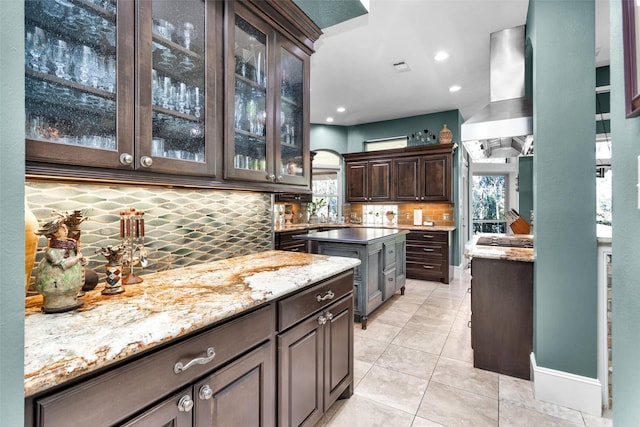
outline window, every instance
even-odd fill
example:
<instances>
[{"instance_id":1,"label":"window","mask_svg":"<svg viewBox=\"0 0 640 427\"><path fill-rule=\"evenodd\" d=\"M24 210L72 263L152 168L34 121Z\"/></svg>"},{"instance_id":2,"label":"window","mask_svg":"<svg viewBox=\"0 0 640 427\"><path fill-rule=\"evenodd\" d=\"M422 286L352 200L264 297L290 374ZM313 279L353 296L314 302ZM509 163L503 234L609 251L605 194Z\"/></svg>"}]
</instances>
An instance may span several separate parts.
<instances>
[{"instance_id":1,"label":"window","mask_svg":"<svg viewBox=\"0 0 640 427\"><path fill-rule=\"evenodd\" d=\"M324 219L330 222L335 222L341 217L342 213L340 194L341 192L341 184L339 178L341 175L340 171L341 157L331 152L327 151L319 150L313 160L312 192L313 202L323 199L326 201L326 205L319 209L317 214L321 219L324 215Z\"/></svg>"},{"instance_id":2,"label":"window","mask_svg":"<svg viewBox=\"0 0 640 427\"><path fill-rule=\"evenodd\" d=\"M506 194L506 175L473 175L473 233L506 233L506 220L505 216Z\"/></svg>"}]
</instances>

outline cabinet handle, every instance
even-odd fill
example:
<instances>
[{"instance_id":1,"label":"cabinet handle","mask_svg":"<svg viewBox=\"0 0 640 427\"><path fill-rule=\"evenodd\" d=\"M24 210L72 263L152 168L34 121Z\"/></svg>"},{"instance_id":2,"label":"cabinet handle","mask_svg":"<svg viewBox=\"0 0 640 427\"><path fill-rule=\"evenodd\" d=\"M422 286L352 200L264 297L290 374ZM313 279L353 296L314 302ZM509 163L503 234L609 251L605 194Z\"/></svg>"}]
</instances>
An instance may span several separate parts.
<instances>
[{"instance_id":1,"label":"cabinet handle","mask_svg":"<svg viewBox=\"0 0 640 427\"><path fill-rule=\"evenodd\" d=\"M423 235L423 237L428 239L432 239L436 236L430 235Z\"/></svg>"},{"instance_id":2,"label":"cabinet handle","mask_svg":"<svg viewBox=\"0 0 640 427\"><path fill-rule=\"evenodd\" d=\"M423 265L423 268L428 269L433 269L436 267L429 265Z\"/></svg>"},{"instance_id":3,"label":"cabinet handle","mask_svg":"<svg viewBox=\"0 0 640 427\"><path fill-rule=\"evenodd\" d=\"M330 289L324 296L317 295L316 298L317 302L320 302L329 299L333 299L335 295Z\"/></svg>"},{"instance_id":4,"label":"cabinet handle","mask_svg":"<svg viewBox=\"0 0 640 427\"><path fill-rule=\"evenodd\" d=\"M193 359L184 365L182 362L177 362L174 366L174 374L178 374L188 369L194 365L199 364L206 364L210 362L214 359L216 354L213 347L207 348L206 357L202 357Z\"/></svg>"},{"instance_id":5,"label":"cabinet handle","mask_svg":"<svg viewBox=\"0 0 640 427\"><path fill-rule=\"evenodd\" d=\"M193 408L194 404L194 403L190 395L184 395L179 401L177 405L180 412L188 412Z\"/></svg>"},{"instance_id":6,"label":"cabinet handle","mask_svg":"<svg viewBox=\"0 0 640 427\"><path fill-rule=\"evenodd\" d=\"M126 165L131 165L133 162L133 157L131 154L127 153L122 153L120 156L120 160L121 164Z\"/></svg>"},{"instance_id":7,"label":"cabinet handle","mask_svg":"<svg viewBox=\"0 0 640 427\"><path fill-rule=\"evenodd\" d=\"M320 315L318 318L318 324L321 325L325 325L327 321L327 319L324 315Z\"/></svg>"},{"instance_id":8,"label":"cabinet handle","mask_svg":"<svg viewBox=\"0 0 640 427\"><path fill-rule=\"evenodd\" d=\"M467 324L468 328L471 328L471 320L469 320Z\"/></svg>"},{"instance_id":9,"label":"cabinet handle","mask_svg":"<svg viewBox=\"0 0 640 427\"><path fill-rule=\"evenodd\" d=\"M142 156L140 160L140 163L142 167L148 167L152 166L153 162L153 160L151 157L147 156Z\"/></svg>"},{"instance_id":10,"label":"cabinet handle","mask_svg":"<svg viewBox=\"0 0 640 427\"><path fill-rule=\"evenodd\" d=\"M394 280L394 278L393 277L389 277L388 280L389 282L393 282Z\"/></svg>"},{"instance_id":11,"label":"cabinet handle","mask_svg":"<svg viewBox=\"0 0 640 427\"><path fill-rule=\"evenodd\" d=\"M327 321L331 321L333 319L333 315L332 313L327 311L325 315Z\"/></svg>"},{"instance_id":12,"label":"cabinet handle","mask_svg":"<svg viewBox=\"0 0 640 427\"><path fill-rule=\"evenodd\" d=\"M269 174L271 175L267 175L266 178L269 181L275 182L276 177L275 176L274 174Z\"/></svg>"},{"instance_id":13,"label":"cabinet handle","mask_svg":"<svg viewBox=\"0 0 640 427\"><path fill-rule=\"evenodd\" d=\"M213 395L213 391L209 385L205 384L200 388L199 393L199 398L202 400L207 400L211 399Z\"/></svg>"},{"instance_id":14,"label":"cabinet handle","mask_svg":"<svg viewBox=\"0 0 640 427\"><path fill-rule=\"evenodd\" d=\"M434 252L434 249L432 248L424 248L423 250L426 252Z\"/></svg>"},{"instance_id":15,"label":"cabinet handle","mask_svg":"<svg viewBox=\"0 0 640 427\"><path fill-rule=\"evenodd\" d=\"M470 286L467 290L467 293L471 294L472 290Z\"/></svg>"}]
</instances>

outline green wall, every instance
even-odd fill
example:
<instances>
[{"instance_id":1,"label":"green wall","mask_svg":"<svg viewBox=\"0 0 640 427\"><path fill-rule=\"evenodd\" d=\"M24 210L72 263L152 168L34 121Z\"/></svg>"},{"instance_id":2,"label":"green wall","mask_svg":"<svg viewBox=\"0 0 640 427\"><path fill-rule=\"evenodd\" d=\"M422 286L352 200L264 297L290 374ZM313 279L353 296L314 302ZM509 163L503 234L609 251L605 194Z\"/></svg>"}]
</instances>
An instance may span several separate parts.
<instances>
[{"instance_id":1,"label":"green wall","mask_svg":"<svg viewBox=\"0 0 640 427\"><path fill-rule=\"evenodd\" d=\"M595 75L594 71L595 7L594 0L561 1L530 0L527 27L528 37L533 49L533 91L535 154L533 163L535 220L534 313L534 352L538 366L593 378L597 377L597 297L595 185L595 120Z\"/></svg>"},{"instance_id":2,"label":"green wall","mask_svg":"<svg viewBox=\"0 0 640 427\"><path fill-rule=\"evenodd\" d=\"M640 216L636 183L638 183L638 157L640 153L640 117L625 119L623 56L621 20L621 1L612 1L610 5L611 27L611 109L613 188L613 212L612 216L613 230L612 248L613 252L612 299L613 404L614 425L622 427L629 426L637 426L640 419L640 339Z\"/></svg>"},{"instance_id":3,"label":"green wall","mask_svg":"<svg viewBox=\"0 0 640 427\"><path fill-rule=\"evenodd\" d=\"M8 426L23 426L24 342L24 175L24 87L23 64L24 60L23 31L24 16L22 0L3 0L0 17L0 98L0 222L3 227L3 243L0 247L0 328L0 424Z\"/></svg>"}]
</instances>

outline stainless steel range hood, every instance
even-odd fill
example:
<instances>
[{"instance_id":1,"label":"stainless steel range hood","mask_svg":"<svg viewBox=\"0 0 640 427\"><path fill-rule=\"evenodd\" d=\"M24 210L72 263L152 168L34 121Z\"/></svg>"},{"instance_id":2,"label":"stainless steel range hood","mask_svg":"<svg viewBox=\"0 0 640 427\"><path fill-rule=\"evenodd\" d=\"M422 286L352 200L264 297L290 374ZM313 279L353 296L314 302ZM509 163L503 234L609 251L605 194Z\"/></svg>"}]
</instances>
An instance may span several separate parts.
<instances>
[{"instance_id":1,"label":"stainless steel range hood","mask_svg":"<svg viewBox=\"0 0 640 427\"><path fill-rule=\"evenodd\" d=\"M532 105L529 99L525 97L524 89L525 75L525 25L496 32L490 35L490 103L461 125L461 140L473 159L512 157L533 154L533 132Z\"/></svg>"}]
</instances>

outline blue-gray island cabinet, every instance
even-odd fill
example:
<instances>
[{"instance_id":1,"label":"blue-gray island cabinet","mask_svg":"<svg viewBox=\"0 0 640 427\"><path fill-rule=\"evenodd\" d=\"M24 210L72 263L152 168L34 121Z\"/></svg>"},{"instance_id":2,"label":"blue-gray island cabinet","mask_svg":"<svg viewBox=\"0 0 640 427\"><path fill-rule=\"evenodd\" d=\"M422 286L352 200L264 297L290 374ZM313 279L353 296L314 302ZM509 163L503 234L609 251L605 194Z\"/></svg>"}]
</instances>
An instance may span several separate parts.
<instances>
[{"instance_id":1,"label":"blue-gray island cabinet","mask_svg":"<svg viewBox=\"0 0 640 427\"><path fill-rule=\"evenodd\" d=\"M404 296L406 277L406 240L407 230L374 228L344 228L320 232L315 232L304 235L295 236L294 238L313 242L314 251L319 254L355 258L360 259L361 264L355 268L354 289L354 302L355 320L361 322L362 329L366 329L368 316L392 296L399 289Z\"/></svg>"}]
</instances>

